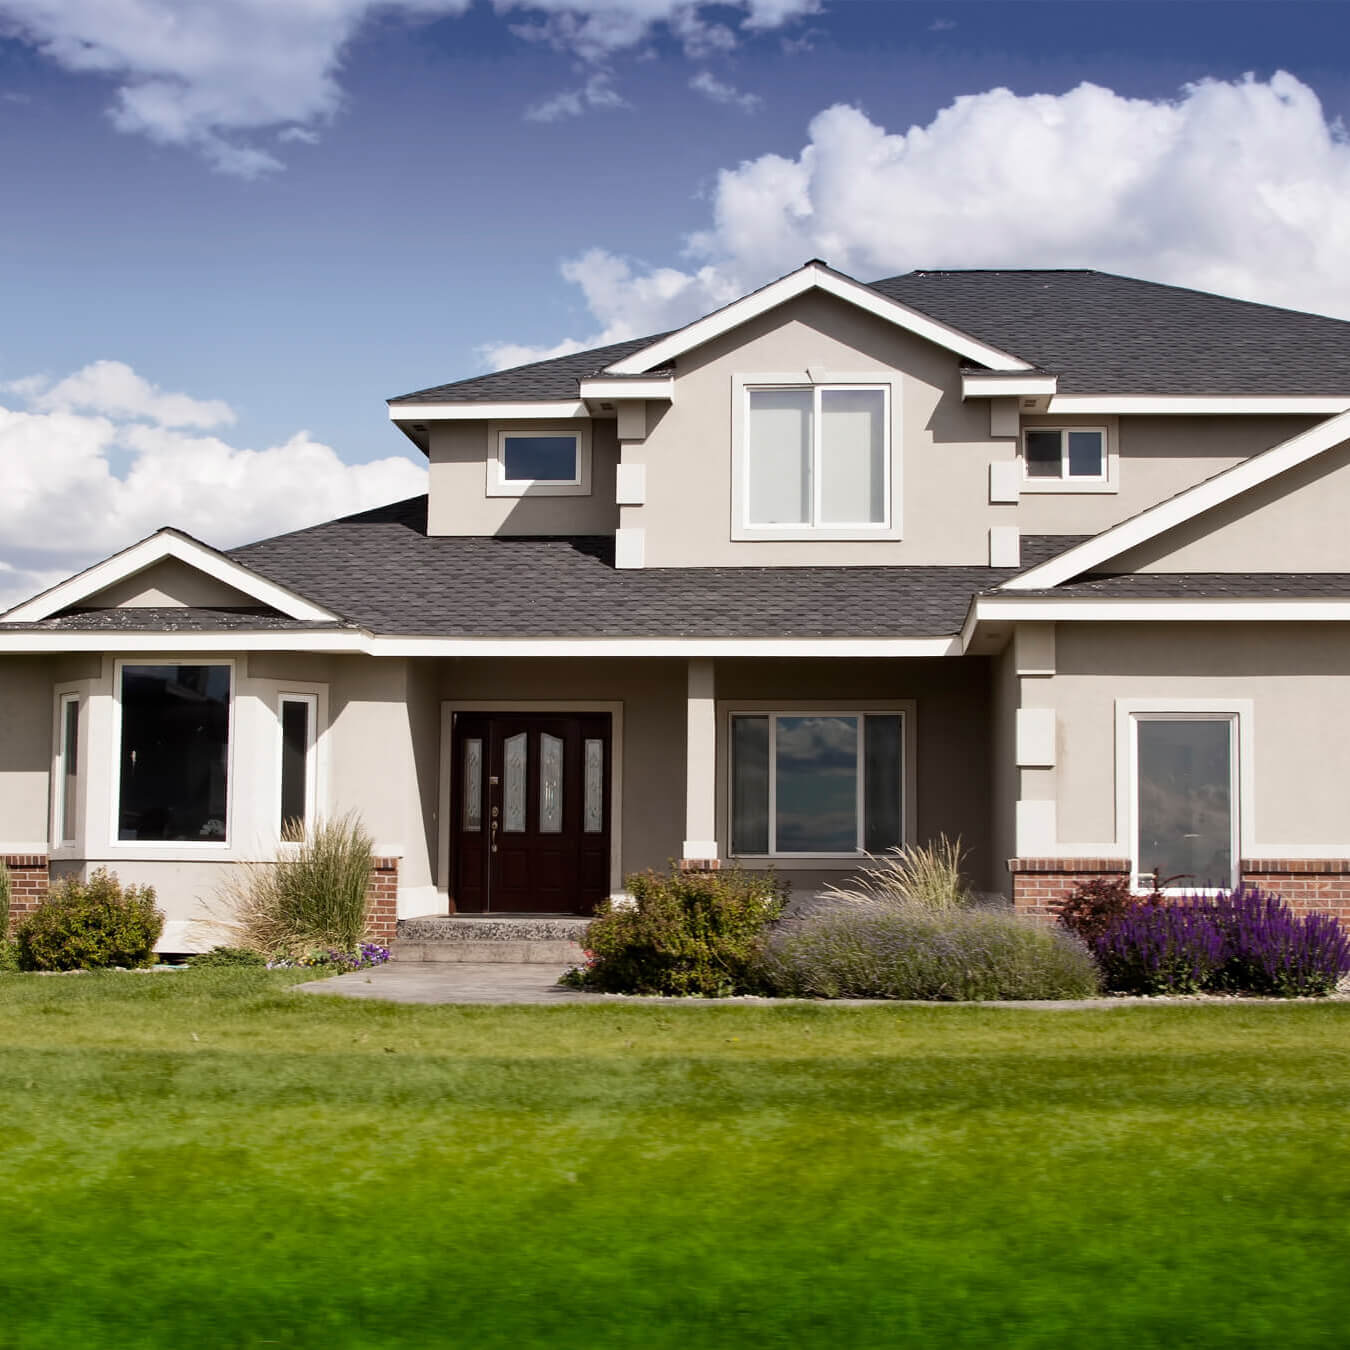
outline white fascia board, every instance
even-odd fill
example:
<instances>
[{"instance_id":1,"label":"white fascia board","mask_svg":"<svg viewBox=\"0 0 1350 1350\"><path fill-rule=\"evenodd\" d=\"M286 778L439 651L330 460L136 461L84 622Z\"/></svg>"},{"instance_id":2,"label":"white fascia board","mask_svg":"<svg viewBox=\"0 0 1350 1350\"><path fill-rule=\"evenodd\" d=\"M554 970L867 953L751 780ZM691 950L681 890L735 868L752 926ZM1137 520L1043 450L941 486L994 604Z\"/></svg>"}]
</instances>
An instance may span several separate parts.
<instances>
[{"instance_id":1,"label":"white fascia board","mask_svg":"<svg viewBox=\"0 0 1350 1350\"><path fill-rule=\"evenodd\" d=\"M962 376L962 399L974 398L1016 396L1046 397L1054 395L1057 389L1058 375L1021 375L1001 376L982 374L967 374Z\"/></svg>"},{"instance_id":2,"label":"white fascia board","mask_svg":"<svg viewBox=\"0 0 1350 1350\"><path fill-rule=\"evenodd\" d=\"M50 630L9 632L0 627L0 655L79 652L137 652L226 653L260 651L300 651L359 655L368 649L369 635L355 631L321 631L283 630L192 632L128 632L120 630Z\"/></svg>"},{"instance_id":3,"label":"white fascia board","mask_svg":"<svg viewBox=\"0 0 1350 1350\"><path fill-rule=\"evenodd\" d=\"M390 420L399 423L411 423L440 420L496 420L518 418L542 418L555 419L590 416L589 410L584 401L578 399L559 401L475 402L411 404L389 404Z\"/></svg>"},{"instance_id":4,"label":"white fascia board","mask_svg":"<svg viewBox=\"0 0 1350 1350\"><path fill-rule=\"evenodd\" d=\"M173 530L163 530L95 565L6 612L0 618L7 622L36 622L49 617L170 557L218 580L293 619L309 621L338 621L338 616L215 551Z\"/></svg>"},{"instance_id":5,"label":"white fascia board","mask_svg":"<svg viewBox=\"0 0 1350 1350\"><path fill-rule=\"evenodd\" d=\"M644 379L608 379L599 377L580 380L580 392L583 399L597 399L614 400L633 399L674 400L674 377Z\"/></svg>"},{"instance_id":6,"label":"white fascia board","mask_svg":"<svg viewBox=\"0 0 1350 1350\"><path fill-rule=\"evenodd\" d=\"M1285 472L1350 439L1350 411L1341 413L1111 528L1060 555L1005 582L1000 589L1010 591L1052 588L1272 479Z\"/></svg>"},{"instance_id":7,"label":"white fascia board","mask_svg":"<svg viewBox=\"0 0 1350 1350\"><path fill-rule=\"evenodd\" d=\"M834 270L813 262L747 295L608 367L609 374L637 375L669 361L813 289L833 295L992 370L1016 371L1031 368L1026 362L907 307Z\"/></svg>"},{"instance_id":8,"label":"white fascia board","mask_svg":"<svg viewBox=\"0 0 1350 1350\"><path fill-rule=\"evenodd\" d=\"M1050 414L1218 415L1229 414L1335 415L1350 409L1350 394L1342 396L1295 396L1273 395L1233 396L1175 395L1054 394L1047 409Z\"/></svg>"},{"instance_id":9,"label":"white fascia board","mask_svg":"<svg viewBox=\"0 0 1350 1350\"><path fill-rule=\"evenodd\" d=\"M962 633L973 637L977 623L1047 622L1350 622L1350 600L1304 599L1149 599L1018 597L1009 594L977 597Z\"/></svg>"}]
</instances>

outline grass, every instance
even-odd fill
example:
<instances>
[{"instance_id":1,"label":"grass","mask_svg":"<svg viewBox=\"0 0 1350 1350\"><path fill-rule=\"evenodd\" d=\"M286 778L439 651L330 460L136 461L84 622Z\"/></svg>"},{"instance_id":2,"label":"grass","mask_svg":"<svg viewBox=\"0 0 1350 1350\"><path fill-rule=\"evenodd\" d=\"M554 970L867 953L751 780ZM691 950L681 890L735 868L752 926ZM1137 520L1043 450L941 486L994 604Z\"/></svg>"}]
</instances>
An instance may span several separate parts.
<instances>
[{"instance_id":1,"label":"grass","mask_svg":"<svg viewBox=\"0 0 1350 1350\"><path fill-rule=\"evenodd\" d=\"M1350 1258L1350 1005L1132 1007L1090 1012L941 1008L563 1006L551 1008L408 1007L296 995L286 988L304 973L243 971L0 977L1 1346L680 1347L1270 1347L1334 1346L1344 1338L1344 1273Z\"/></svg>"}]
</instances>

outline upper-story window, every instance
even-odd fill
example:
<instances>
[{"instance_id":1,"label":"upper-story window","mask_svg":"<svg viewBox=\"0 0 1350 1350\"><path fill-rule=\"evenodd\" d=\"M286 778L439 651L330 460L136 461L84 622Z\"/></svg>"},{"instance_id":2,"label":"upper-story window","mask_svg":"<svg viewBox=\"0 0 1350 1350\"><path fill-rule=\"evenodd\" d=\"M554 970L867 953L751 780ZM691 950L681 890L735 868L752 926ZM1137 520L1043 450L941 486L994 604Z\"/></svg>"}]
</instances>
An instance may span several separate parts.
<instances>
[{"instance_id":1,"label":"upper-story window","mask_svg":"<svg viewBox=\"0 0 1350 1350\"><path fill-rule=\"evenodd\" d=\"M1029 482L1105 483L1108 476L1108 456L1107 435L1104 428L1073 427L1035 427L1026 429L1023 434L1023 453L1025 476Z\"/></svg>"},{"instance_id":2,"label":"upper-story window","mask_svg":"<svg viewBox=\"0 0 1350 1350\"><path fill-rule=\"evenodd\" d=\"M892 524L891 383L822 382L806 384L781 383L744 380L739 411L736 525L739 538L873 537L888 532Z\"/></svg>"},{"instance_id":3,"label":"upper-story window","mask_svg":"<svg viewBox=\"0 0 1350 1350\"><path fill-rule=\"evenodd\" d=\"M589 427L580 424L572 426L493 426L491 436L488 491L489 496L558 495L587 495L590 490L590 444Z\"/></svg>"}]
</instances>

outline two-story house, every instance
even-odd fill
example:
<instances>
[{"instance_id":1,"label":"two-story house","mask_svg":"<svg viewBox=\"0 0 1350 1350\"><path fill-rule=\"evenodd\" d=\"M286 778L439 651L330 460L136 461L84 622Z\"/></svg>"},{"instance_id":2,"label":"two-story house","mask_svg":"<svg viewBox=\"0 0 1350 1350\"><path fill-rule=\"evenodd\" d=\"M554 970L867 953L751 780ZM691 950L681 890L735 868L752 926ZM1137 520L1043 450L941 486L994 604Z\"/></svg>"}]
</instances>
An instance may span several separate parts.
<instances>
[{"instance_id":1,"label":"two-story house","mask_svg":"<svg viewBox=\"0 0 1350 1350\"><path fill-rule=\"evenodd\" d=\"M864 285L817 261L679 330L393 398L390 417L429 459L428 496L221 553L169 528L8 612L0 622L0 843L26 892L47 876L103 866L155 886L171 919L170 948L236 861L274 855L283 820L357 811L378 841L385 919L444 912L584 912L647 866L772 866L810 890L893 845L959 834L977 884L1037 913L1084 874L1179 875L1189 885L1269 884L1294 902L1350 913L1350 324L1088 271L920 272Z\"/></svg>"}]
</instances>

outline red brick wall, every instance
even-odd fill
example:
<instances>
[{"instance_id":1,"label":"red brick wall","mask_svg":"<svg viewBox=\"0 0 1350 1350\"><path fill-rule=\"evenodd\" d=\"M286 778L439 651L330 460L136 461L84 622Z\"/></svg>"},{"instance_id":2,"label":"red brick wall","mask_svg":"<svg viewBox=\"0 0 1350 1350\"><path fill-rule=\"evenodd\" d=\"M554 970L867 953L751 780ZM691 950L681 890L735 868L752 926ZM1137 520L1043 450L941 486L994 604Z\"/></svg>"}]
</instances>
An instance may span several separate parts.
<instances>
[{"instance_id":1,"label":"red brick wall","mask_svg":"<svg viewBox=\"0 0 1350 1350\"><path fill-rule=\"evenodd\" d=\"M0 859L8 869L10 877L10 900L7 920L10 927L21 921L24 916L36 909L49 888L49 864L46 855L3 855Z\"/></svg>"},{"instance_id":2,"label":"red brick wall","mask_svg":"<svg viewBox=\"0 0 1350 1350\"><path fill-rule=\"evenodd\" d=\"M372 861L370 880L367 892L370 937L374 941L386 945L396 937L399 863L398 857L374 857Z\"/></svg>"},{"instance_id":3,"label":"red brick wall","mask_svg":"<svg viewBox=\"0 0 1350 1350\"><path fill-rule=\"evenodd\" d=\"M1054 918L1053 905L1064 898L1079 884L1103 876L1127 876L1130 869L1129 860L1106 858L1069 859L1042 858L1017 858L1009 861L1008 868L1012 878L1013 903L1017 912L1039 918Z\"/></svg>"},{"instance_id":4,"label":"red brick wall","mask_svg":"<svg viewBox=\"0 0 1350 1350\"><path fill-rule=\"evenodd\" d=\"M1291 908L1300 913L1318 911L1332 914L1344 925L1350 926L1350 860L1242 859L1241 874L1244 884L1281 896Z\"/></svg>"}]
</instances>

